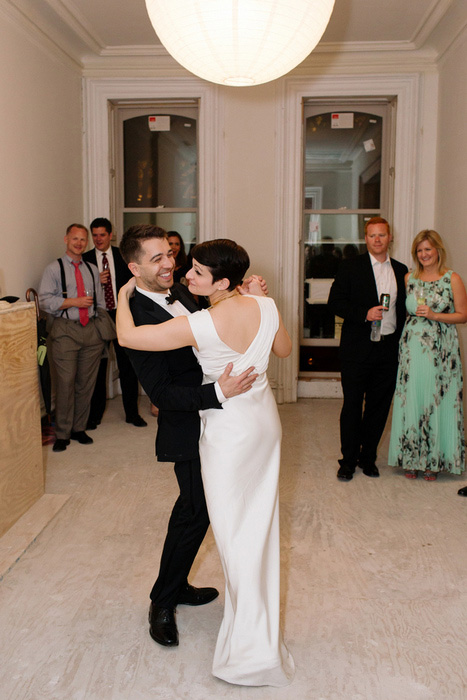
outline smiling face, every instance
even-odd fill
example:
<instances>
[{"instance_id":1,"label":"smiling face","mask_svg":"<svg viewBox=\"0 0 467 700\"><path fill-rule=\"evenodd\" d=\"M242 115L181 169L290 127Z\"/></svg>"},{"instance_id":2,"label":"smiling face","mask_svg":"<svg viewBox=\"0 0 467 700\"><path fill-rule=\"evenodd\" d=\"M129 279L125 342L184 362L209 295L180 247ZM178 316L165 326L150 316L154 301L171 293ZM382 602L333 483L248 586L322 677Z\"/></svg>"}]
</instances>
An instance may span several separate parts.
<instances>
[{"instance_id":1,"label":"smiling face","mask_svg":"<svg viewBox=\"0 0 467 700\"><path fill-rule=\"evenodd\" d=\"M388 226L382 222L368 225L366 236L365 234L365 240L368 252L374 256L378 261L382 262L386 259L388 250L392 237L388 230Z\"/></svg>"},{"instance_id":2,"label":"smiling face","mask_svg":"<svg viewBox=\"0 0 467 700\"><path fill-rule=\"evenodd\" d=\"M420 264L424 269L434 267L438 268L439 257L438 250L427 240L423 240L417 247L416 252L417 258Z\"/></svg>"},{"instance_id":3,"label":"smiling face","mask_svg":"<svg viewBox=\"0 0 467 700\"><path fill-rule=\"evenodd\" d=\"M168 239L169 244L173 252L175 258L176 258L180 251L180 242L177 236L169 236Z\"/></svg>"},{"instance_id":4,"label":"smiling face","mask_svg":"<svg viewBox=\"0 0 467 700\"><path fill-rule=\"evenodd\" d=\"M74 226L70 230L68 234L65 235L64 239L66 246L66 253L69 257L77 262L81 260L81 257L87 245L88 237L87 230Z\"/></svg>"},{"instance_id":5,"label":"smiling face","mask_svg":"<svg viewBox=\"0 0 467 700\"><path fill-rule=\"evenodd\" d=\"M106 252L109 248L111 244L111 236L112 234L107 231L105 227L97 227L91 229L91 233L93 240L95 248L102 252Z\"/></svg>"},{"instance_id":6,"label":"smiling face","mask_svg":"<svg viewBox=\"0 0 467 700\"><path fill-rule=\"evenodd\" d=\"M138 262L133 262L129 263L129 269L135 275L137 286L148 291L163 293L170 289L173 284L173 273L175 261L173 256L173 252L166 238L151 238L141 242L141 252Z\"/></svg>"},{"instance_id":7,"label":"smiling face","mask_svg":"<svg viewBox=\"0 0 467 700\"><path fill-rule=\"evenodd\" d=\"M209 296L216 291L218 285L213 282L213 277L209 267L200 263L193 258L193 265L186 275L186 279L189 283L189 291L193 294L200 296Z\"/></svg>"}]
</instances>

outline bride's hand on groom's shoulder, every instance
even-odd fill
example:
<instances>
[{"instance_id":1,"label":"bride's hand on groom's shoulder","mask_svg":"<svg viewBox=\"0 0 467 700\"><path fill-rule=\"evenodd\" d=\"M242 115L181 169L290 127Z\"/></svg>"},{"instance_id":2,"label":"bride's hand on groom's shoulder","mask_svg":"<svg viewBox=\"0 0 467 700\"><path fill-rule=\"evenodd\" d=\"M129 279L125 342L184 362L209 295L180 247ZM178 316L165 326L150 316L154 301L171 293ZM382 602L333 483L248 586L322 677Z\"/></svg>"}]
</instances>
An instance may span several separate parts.
<instances>
[{"instance_id":1,"label":"bride's hand on groom's shoulder","mask_svg":"<svg viewBox=\"0 0 467 700\"><path fill-rule=\"evenodd\" d=\"M119 298L124 298L129 299L133 295L136 285L136 278L132 277L129 281L120 288L119 294Z\"/></svg>"},{"instance_id":2,"label":"bride's hand on groom's shoulder","mask_svg":"<svg viewBox=\"0 0 467 700\"><path fill-rule=\"evenodd\" d=\"M256 275L252 275L244 281L242 285L237 287L239 293L243 295L248 294L259 296L264 296L268 295L268 287L266 282L263 277Z\"/></svg>"}]
</instances>

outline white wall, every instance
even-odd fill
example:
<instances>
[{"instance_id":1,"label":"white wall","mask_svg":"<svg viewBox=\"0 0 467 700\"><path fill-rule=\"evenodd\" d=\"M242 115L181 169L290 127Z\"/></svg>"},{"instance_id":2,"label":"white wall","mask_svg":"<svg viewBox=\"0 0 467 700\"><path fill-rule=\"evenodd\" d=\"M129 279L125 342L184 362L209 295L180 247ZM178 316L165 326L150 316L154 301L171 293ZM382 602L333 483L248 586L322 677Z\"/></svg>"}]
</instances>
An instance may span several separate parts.
<instances>
[{"instance_id":1,"label":"white wall","mask_svg":"<svg viewBox=\"0 0 467 700\"><path fill-rule=\"evenodd\" d=\"M221 88L220 95L223 105L223 130L225 155L224 159L225 235L246 248L251 258L251 271L265 276L272 292L274 287L275 253L275 132L276 106L276 82L250 88Z\"/></svg>"},{"instance_id":2,"label":"white wall","mask_svg":"<svg viewBox=\"0 0 467 700\"><path fill-rule=\"evenodd\" d=\"M448 265L460 274L467 287L467 29L443 59L440 65L437 187L435 228L445 240L448 256ZM467 372L467 325L459 326L463 359L464 377Z\"/></svg>"},{"instance_id":3,"label":"white wall","mask_svg":"<svg viewBox=\"0 0 467 700\"><path fill-rule=\"evenodd\" d=\"M52 47L40 43L40 39L32 38L26 28L8 18L0 17L0 77L1 97L0 120L0 155L2 167L0 194L0 296L11 295L24 299L26 289L30 286L37 288L43 269L49 261L63 252L63 237L67 225L82 218L83 206L82 167L82 130L81 79L79 68L61 60Z\"/></svg>"}]
</instances>

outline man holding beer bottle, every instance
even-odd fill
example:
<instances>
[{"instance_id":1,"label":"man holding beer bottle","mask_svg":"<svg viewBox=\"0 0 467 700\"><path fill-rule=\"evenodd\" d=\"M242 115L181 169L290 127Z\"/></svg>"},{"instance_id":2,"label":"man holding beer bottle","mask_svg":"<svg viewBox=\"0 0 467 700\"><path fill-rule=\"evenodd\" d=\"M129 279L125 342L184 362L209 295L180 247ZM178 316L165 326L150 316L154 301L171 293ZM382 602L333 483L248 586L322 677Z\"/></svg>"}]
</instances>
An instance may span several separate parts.
<instances>
[{"instance_id":1,"label":"man holding beer bottle","mask_svg":"<svg viewBox=\"0 0 467 700\"><path fill-rule=\"evenodd\" d=\"M380 217L372 217L365 225L366 253L342 262L330 292L328 303L334 314L344 319L340 344L341 378L344 400L340 418L340 430L342 458L339 462L338 479L349 482L352 478L358 465L366 476L378 478L379 472L376 465L377 449L388 415L396 383L398 356L398 345L405 319L405 290L404 277L408 270L405 265L389 257L388 249L392 239L388 222Z\"/></svg>"}]
</instances>

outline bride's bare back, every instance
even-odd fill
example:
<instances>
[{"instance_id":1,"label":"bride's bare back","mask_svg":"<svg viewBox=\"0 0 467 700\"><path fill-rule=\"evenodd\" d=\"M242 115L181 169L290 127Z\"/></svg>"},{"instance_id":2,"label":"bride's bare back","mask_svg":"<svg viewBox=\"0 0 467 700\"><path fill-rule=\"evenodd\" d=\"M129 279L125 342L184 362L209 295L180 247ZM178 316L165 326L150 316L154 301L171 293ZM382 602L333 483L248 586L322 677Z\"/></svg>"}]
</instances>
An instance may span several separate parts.
<instances>
[{"instance_id":1,"label":"bride's bare back","mask_svg":"<svg viewBox=\"0 0 467 700\"><path fill-rule=\"evenodd\" d=\"M244 354L255 338L260 327L261 319L261 313L259 305L254 298L246 296L236 295L215 305L209 310L217 333L222 342L238 353Z\"/></svg>"}]
</instances>

